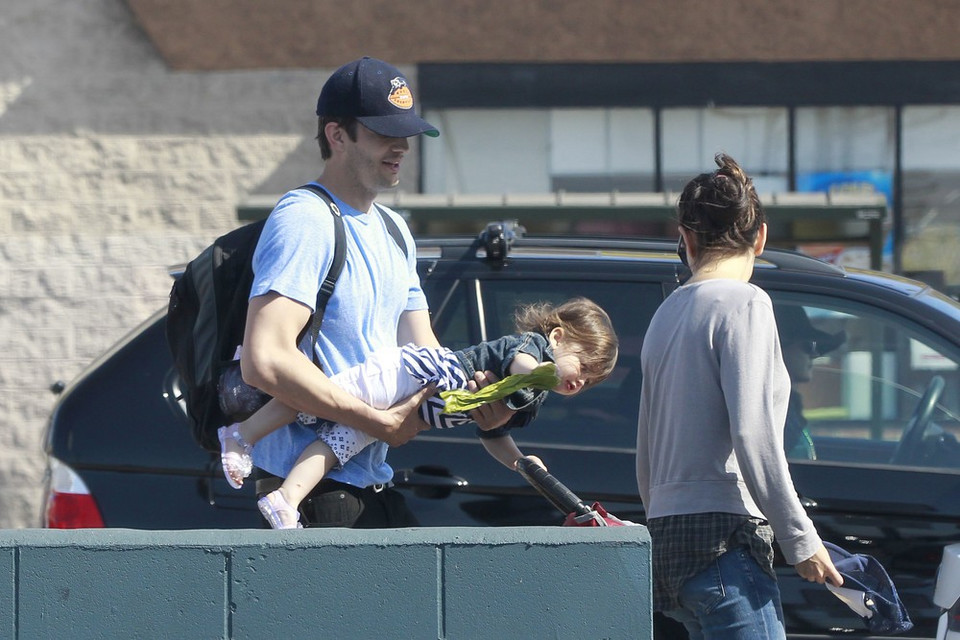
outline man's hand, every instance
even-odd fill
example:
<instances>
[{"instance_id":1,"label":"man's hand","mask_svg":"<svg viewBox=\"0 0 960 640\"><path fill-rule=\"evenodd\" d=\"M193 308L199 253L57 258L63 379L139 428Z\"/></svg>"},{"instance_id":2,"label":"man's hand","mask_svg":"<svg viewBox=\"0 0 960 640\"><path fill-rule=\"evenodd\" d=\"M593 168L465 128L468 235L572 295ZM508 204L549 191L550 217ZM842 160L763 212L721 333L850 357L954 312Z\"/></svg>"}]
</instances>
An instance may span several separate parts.
<instances>
[{"instance_id":1,"label":"man's hand","mask_svg":"<svg viewBox=\"0 0 960 640\"><path fill-rule=\"evenodd\" d=\"M821 545L817 552L810 558L800 562L795 565L795 569L799 575L808 581L823 584L826 580L835 586L842 586L843 582L843 578L836 569L830 558L829 553L825 547Z\"/></svg>"},{"instance_id":2,"label":"man's hand","mask_svg":"<svg viewBox=\"0 0 960 640\"><path fill-rule=\"evenodd\" d=\"M436 385L430 384L404 400L394 405L386 411L392 419L382 440L392 447L402 446L416 436L421 431L429 430L430 425L422 420L418 412L419 407L425 399L436 392Z\"/></svg>"},{"instance_id":3,"label":"man's hand","mask_svg":"<svg viewBox=\"0 0 960 640\"><path fill-rule=\"evenodd\" d=\"M481 430L487 431L502 426L514 415L515 411L508 408L503 400L485 404L469 412L470 417L477 423ZM468 389L474 391L499 380L497 376L489 371L475 372L474 379L468 382Z\"/></svg>"}]
</instances>

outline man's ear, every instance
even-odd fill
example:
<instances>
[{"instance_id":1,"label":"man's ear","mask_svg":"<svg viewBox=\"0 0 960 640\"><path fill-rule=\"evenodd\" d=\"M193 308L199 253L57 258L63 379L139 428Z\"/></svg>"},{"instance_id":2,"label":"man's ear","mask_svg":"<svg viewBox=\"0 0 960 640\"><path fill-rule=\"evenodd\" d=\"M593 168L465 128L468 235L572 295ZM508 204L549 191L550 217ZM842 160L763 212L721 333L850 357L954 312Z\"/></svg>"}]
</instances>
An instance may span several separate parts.
<instances>
[{"instance_id":1,"label":"man's ear","mask_svg":"<svg viewBox=\"0 0 960 640\"><path fill-rule=\"evenodd\" d=\"M324 128L324 134L327 138L328 142L332 148L340 148L344 143L344 138L346 134L345 130L336 122L327 122Z\"/></svg>"}]
</instances>

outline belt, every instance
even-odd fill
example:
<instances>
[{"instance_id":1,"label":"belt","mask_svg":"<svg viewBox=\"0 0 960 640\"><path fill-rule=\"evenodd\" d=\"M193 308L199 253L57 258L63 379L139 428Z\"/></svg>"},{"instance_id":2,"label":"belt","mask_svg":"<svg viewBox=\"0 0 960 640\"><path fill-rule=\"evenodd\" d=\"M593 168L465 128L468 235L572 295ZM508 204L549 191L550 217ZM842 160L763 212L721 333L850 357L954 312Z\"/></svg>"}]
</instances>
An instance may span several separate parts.
<instances>
[{"instance_id":1,"label":"belt","mask_svg":"<svg viewBox=\"0 0 960 640\"><path fill-rule=\"evenodd\" d=\"M337 481L331 480L323 480L317 488L320 490L337 489L337 488L365 492L371 492L377 494L381 493L391 487L394 486L392 482L372 484L366 487L358 487Z\"/></svg>"},{"instance_id":2,"label":"belt","mask_svg":"<svg viewBox=\"0 0 960 640\"><path fill-rule=\"evenodd\" d=\"M339 489L353 489L359 491L370 491L378 494L393 486L393 482L383 483L377 483L364 488L357 487L329 479L325 479L314 489L317 491L327 491ZM262 495L278 489L282 483L283 479L275 477L261 478L256 481L256 491L258 495Z\"/></svg>"},{"instance_id":3,"label":"belt","mask_svg":"<svg viewBox=\"0 0 960 640\"><path fill-rule=\"evenodd\" d=\"M368 493L379 494L393 486L393 482L372 484L365 487L359 487L334 480L323 479L315 488L315 492L321 493L340 490L356 495L359 493Z\"/></svg>"}]
</instances>

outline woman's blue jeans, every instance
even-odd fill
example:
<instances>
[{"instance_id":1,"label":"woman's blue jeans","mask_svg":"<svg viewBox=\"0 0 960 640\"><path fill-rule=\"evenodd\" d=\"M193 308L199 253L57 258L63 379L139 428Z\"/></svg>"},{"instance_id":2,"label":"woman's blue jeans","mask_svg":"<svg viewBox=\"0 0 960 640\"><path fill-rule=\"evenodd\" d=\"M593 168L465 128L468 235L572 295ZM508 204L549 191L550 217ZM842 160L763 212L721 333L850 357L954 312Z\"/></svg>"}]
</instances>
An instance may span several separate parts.
<instances>
[{"instance_id":1,"label":"woman's blue jeans","mask_svg":"<svg viewBox=\"0 0 960 640\"><path fill-rule=\"evenodd\" d=\"M777 582L758 565L745 547L738 547L723 554L706 569L685 582L678 597L682 608L664 612L668 616L677 620L685 626L692 640L776 640L785 638L782 609Z\"/></svg>"}]
</instances>

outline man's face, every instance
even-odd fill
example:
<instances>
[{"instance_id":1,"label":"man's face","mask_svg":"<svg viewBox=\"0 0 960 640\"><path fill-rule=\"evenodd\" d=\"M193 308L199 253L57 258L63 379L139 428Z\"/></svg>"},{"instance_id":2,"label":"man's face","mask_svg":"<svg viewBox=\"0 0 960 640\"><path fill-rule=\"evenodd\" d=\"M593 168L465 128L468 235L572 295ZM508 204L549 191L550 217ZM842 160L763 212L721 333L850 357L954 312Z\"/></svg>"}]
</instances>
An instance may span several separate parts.
<instances>
[{"instance_id":1,"label":"man's face","mask_svg":"<svg viewBox=\"0 0 960 640\"><path fill-rule=\"evenodd\" d=\"M797 383L809 382L812 376L815 347L813 342L809 340L797 340L784 344L782 348L783 359L792 382Z\"/></svg>"},{"instance_id":2,"label":"man's face","mask_svg":"<svg viewBox=\"0 0 960 640\"><path fill-rule=\"evenodd\" d=\"M402 161L409 148L409 144L407 138L391 138L377 134L362 125L358 125L356 143L347 139L345 150L345 157L357 180L362 186L373 193L396 187L399 182L399 174Z\"/></svg>"}]
</instances>

